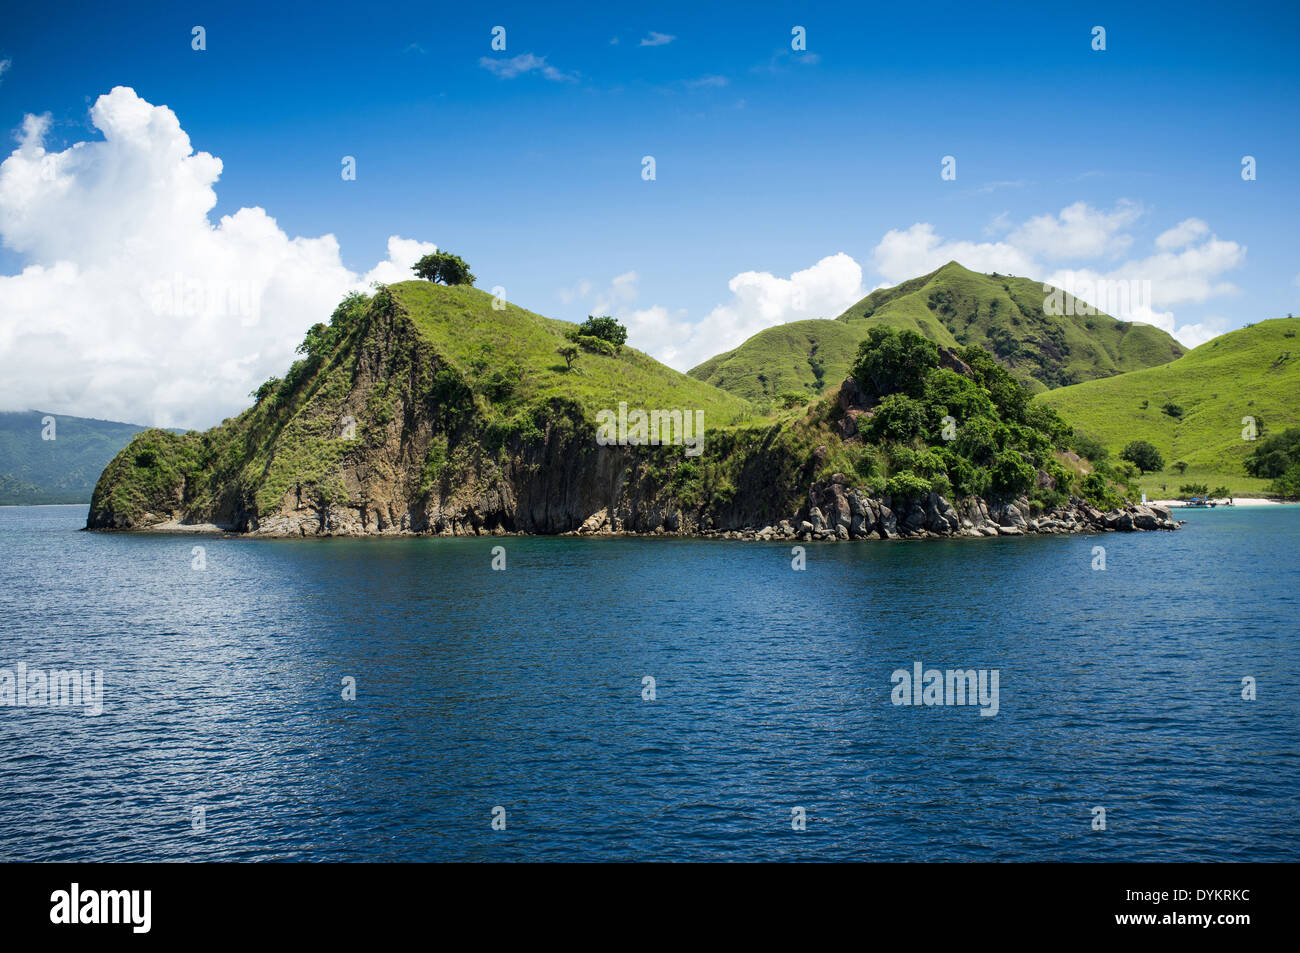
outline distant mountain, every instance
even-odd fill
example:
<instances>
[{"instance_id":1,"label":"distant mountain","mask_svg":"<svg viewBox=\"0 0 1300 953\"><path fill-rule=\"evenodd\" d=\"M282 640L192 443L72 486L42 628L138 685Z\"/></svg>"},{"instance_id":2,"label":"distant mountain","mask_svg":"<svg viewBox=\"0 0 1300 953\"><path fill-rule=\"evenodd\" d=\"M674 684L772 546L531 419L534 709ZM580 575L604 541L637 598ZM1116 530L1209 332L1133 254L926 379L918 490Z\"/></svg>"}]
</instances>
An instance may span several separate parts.
<instances>
[{"instance_id":1,"label":"distant mountain","mask_svg":"<svg viewBox=\"0 0 1300 953\"><path fill-rule=\"evenodd\" d=\"M1246 476L1242 463L1257 444L1248 439L1246 416L1256 420L1256 438L1300 425L1300 318L1282 318L1263 321L1212 339L1171 363L1103 380L1096 380L1038 395L1036 400L1056 409L1069 423L1106 446L1115 458L1128 442L1142 439L1153 444L1164 457L1165 470L1144 476L1139 485L1149 493L1170 492L1185 483L1208 483L1211 489L1221 484L1238 496L1263 492L1269 481ZM1174 467L1179 461L1188 465L1183 473Z\"/></svg>"},{"instance_id":2,"label":"distant mountain","mask_svg":"<svg viewBox=\"0 0 1300 953\"><path fill-rule=\"evenodd\" d=\"M687 372L691 376L751 400L793 392L812 395L846 378L860 342L872 326L881 324L916 331L937 343L953 347L975 344L985 348L1033 390L1040 391L1164 364L1186 352L1170 335L1151 325L1120 321L1103 313L1063 315L1045 314L1043 283L1025 278L974 273L954 261L927 275L873 292L836 318L798 321L765 329L731 351L715 356Z\"/></svg>"},{"instance_id":3,"label":"distant mountain","mask_svg":"<svg viewBox=\"0 0 1300 953\"><path fill-rule=\"evenodd\" d=\"M143 427L130 424L34 411L0 413L0 505L24 505L90 502L95 484L104 467ZM46 418L54 418L53 430L47 426Z\"/></svg>"}]
</instances>

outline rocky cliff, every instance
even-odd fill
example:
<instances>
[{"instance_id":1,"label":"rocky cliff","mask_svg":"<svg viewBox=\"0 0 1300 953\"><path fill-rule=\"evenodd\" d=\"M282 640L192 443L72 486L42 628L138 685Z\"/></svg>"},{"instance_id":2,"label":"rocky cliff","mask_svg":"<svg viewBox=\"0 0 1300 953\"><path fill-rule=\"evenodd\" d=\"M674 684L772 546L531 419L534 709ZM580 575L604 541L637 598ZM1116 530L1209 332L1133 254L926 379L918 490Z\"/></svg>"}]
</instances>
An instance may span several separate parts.
<instances>
[{"instance_id":1,"label":"rocky cliff","mask_svg":"<svg viewBox=\"0 0 1300 953\"><path fill-rule=\"evenodd\" d=\"M1008 491L996 454L1011 453L1017 466L1038 477L1035 492L961 493L945 474L919 479L897 461L928 475L926 437L919 433L908 443L891 442L884 458L874 444L886 412L851 379L816 402L764 417L739 398L679 374L630 349L584 352L572 368L555 357L572 326L508 306L472 289L409 282L383 289L370 299L350 295L327 324L314 327L287 376L262 385L253 408L205 433L143 432L107 466L96 487L87 523L91 529L166 530L203 527L256 536L666 533L750 538L877 539L1175 528L1167 511L1127 508L1105 514L1055 485L1071 476L1053 462L1047 436L1016 450L1028 423L1000 438L1008 450L988 449L986 479ZM627 404L705 414L707 433L698 457L680 443L619 445L598 439L598 413ZM980 395L979 374L951 350L936 355L934 373L962 379L969 394ZM950 454L954 479L967 458Z\"/></svg>"}]
</instances>

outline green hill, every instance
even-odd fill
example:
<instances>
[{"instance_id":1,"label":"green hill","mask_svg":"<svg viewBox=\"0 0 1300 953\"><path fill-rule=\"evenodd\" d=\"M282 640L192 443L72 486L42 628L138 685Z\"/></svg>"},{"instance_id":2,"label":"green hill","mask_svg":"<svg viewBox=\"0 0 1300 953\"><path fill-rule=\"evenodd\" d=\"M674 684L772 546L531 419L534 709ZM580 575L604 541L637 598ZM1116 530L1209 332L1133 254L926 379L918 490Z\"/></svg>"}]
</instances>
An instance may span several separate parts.
<instances>
[{"instance_id":1,"label":"green hill","mask_svg":"<svg viewBox=\"0 0 1300 953\"><path fill-rule=\"evenodd\" d=\"M1170 363L1103 380L1095 380L1038 395L1035 399L1054 408L1079 430L1099 440L1115 457L1130 440L1147 440L1159 450L1166 464L1162 472L1146 474L1139 481L1140 488L1151 496L1176 493L1179 484L1206 483L1212 489L1221 484L1238 496L1262 493L1270 481L1246 476L1241 463L1256 444L1242 438L1244 416L1261 421L1266 435L1300 424L1300 317L1268 320L1219 336ZM1161 409L1170 403L1182 409L1180 418ZM1186 472L1180 474L1173 464L1186 462Z\"/></svg>"},{"instance_id":2,"label":"green hill","mask_svg":"<svg viewBox=\"0 0 1300 953\"><path fill-rule=\"evenodd\" d=\"M1054 388L1167 363L1185 352L1170 335L1150 325L1119 321L1105 314L1052 316L1044 312L1044 284L1025 278L975 273L953 261L930 274L873 292L834 319L804 320L763 330L733 350L716 356L690 370L688 375L752 400L793 392L818 393L847 376L859 344L873 325L913 330L948 348L976 344L993 353L1000 362L1035 391Z\"/></svg>"},{"instance_id":3,"label":"green hill","mask_svg":"<svg viewBox=\"0 0 1300 953\"><path fill-rule=\"evenodd\" d=\"M1037 531L1033 516L1043 514L1047 532L1095 524L1102 516L1072 498L1080 459L1068 453L1076 435L1051 409L1030 404L1030 391L976 345L960 349L956 361L923 336L877 327L854 379L817 400L762 415L741 398L667 368L638 351L616 345L618 325L592 326L612 340L578 336L578 327L497 302L472 287L406 282L345 298L329 321L310 328L288 373L259 386L253 407L204 433L141 432L106 467L94 491L86 526L107 529L220 529L266 536L614 532L706 534L739 531L766 538L892 538L923 535L1012 535ZM1087 498L1110 509L1121 501L1104 474L1094 473L1076 487ZM622 420L617 437L603 411ZM956 418L961 435L946 432Z\"/></svg>"},{"instance_id":4,"label":"green hill","mask_svg":"<svg viewBox=\"0 0 1300 953\"><path fill-rule=\"evenodd\" d=\"M20 505L89 503L96 480L107 463L143 428L135 425L34 411L0 413L0 505ZM55 418L52 432L44 422L49 417ZM55 439L44 439L43 434L50 434Z\"/></svg>"},{"instance_id":5,"label":"green hill","mask_svg":"<svg viewBox=\"0 0 1300 953\"><path fill-rule=\"evenodd\" d=\"M599 409L615 408L632 393L643 407L688 407L703 409L711 423L722 426L752 412L747 401L679 373L638 350L625 346L617 356L584 351L577 364L577 373L571 373L555 350L568 342L564 335L575 326L570 322L547 318L508 303L502 311L491 308L492 296L469 286L446 286L425 281L410 281L388 286L396 301L409 313L417 329L451 368L473 381L487 365L504 374L513 366L520 370L511 403L518 405L534 404L556 398L575 400L593 414Z\"/></svg>"},{"instance_id":6,"label":"green hill","mask_svg":"<svg viewBox=\"0 0 1300 953\"><path fill-rule=\"evenodd\" d=\"M436 523L445 505L464 515L503 505L503 488L554 462L522 453L541 441L547 454L564 445L564 433L627 401L632 408L700 411L708 428L722 428L754 414L747 401L686 376L627 346L610 355L583 349L571 369L559 353L576 325L546 318L508 303L498 311L491 295L470 287L410 281L390 285L372 297L349 295L326 324L314 325L284 378L267 381L257 392L255 406L205 433L174 435L155 430L143 432L106 467L92 499L90 525L124 528L171 518L254 528L273 517L294 521L308 500L318 508L349 501L363 526L373 519L381 526ZM563 522L564 513L528 514L544 527Z\"/></svg>"}]
</instances>

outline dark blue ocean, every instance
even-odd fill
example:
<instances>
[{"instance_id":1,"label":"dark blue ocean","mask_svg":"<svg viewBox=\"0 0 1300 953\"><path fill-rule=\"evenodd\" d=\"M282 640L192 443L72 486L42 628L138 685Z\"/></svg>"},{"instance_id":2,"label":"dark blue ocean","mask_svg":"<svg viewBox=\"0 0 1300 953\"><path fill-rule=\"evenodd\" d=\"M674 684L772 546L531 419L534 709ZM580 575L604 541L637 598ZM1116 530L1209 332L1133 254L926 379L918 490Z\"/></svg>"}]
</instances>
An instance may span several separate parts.
<instances>
[{"instance_id":1,"label":"dark blue ocean","mask_svg":"<svg viewBox=\"0 0 1300 953\"><path fill-rule=\"evenodd\" d=\"M1179 533L806 546L806 571L793 571L790 545L713 541L527 538L272 541L85 533L83 507L0 508L0 668L102 670L102 709L0 705L0 860L737 860L1298 861L1300 856L1300 507L1189 511ZM924 668L998 670L998 714L971 705L895 706L891 672ZM491 569L493 546L505 546L506 571ZM1106 570L1093 569L1096 545L1105 546ZM1106 808L1106 830L1094 830L1095 807ZM1255 678L1257 698L1242 699L1245 678ZM343 679L355 679L356 699L344 700ZM504 808L505 830L491 828L496 807ZM643 699L644 677L654 678L655 699ZM791 827L799 807L807 829Z\"/></svg>"}]
</instances>

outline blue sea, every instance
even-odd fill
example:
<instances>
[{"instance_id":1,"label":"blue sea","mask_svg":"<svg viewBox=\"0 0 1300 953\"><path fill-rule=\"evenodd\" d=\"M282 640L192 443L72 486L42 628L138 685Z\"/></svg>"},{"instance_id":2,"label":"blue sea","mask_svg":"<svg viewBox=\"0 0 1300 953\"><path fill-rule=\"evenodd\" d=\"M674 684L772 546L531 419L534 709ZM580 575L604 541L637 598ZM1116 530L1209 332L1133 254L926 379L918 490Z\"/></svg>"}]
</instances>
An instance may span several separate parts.
<instances>
[{"instance_id":1,"label":"blue sea","mask_svg":"<svg viewBox=\"0 0 1300 953\"><path fill-rule=\"evenodd\" d=\"M495 538L284 541L82 533L86 507L0 507L0 669L101 671L103 707L0 704L0 860L590 861L781 860L936 861L1298 861L1300 843L1300 507L1188 511L1179 533L808 545L799 571L790 544L668 539ZM975 704L897 704L893 672L932 669L997 671L996 715Z\"/></svg>"}]
</instances>

